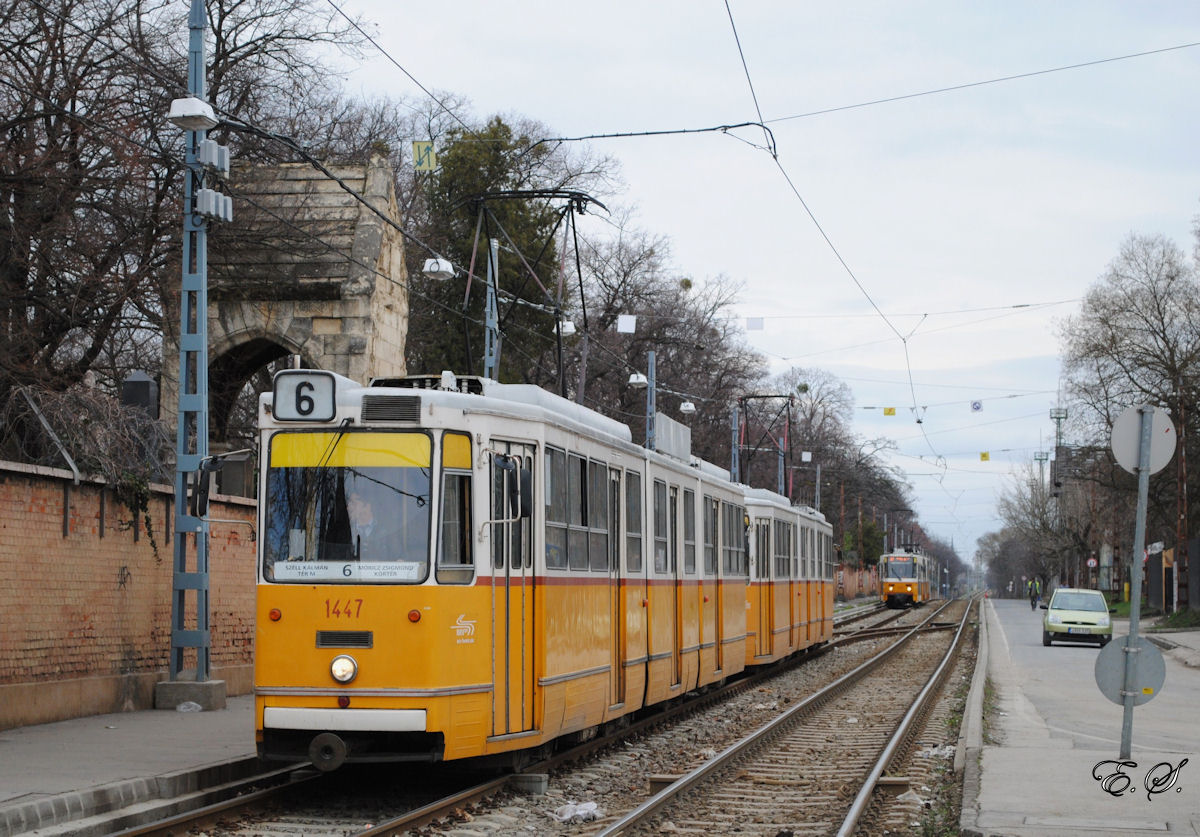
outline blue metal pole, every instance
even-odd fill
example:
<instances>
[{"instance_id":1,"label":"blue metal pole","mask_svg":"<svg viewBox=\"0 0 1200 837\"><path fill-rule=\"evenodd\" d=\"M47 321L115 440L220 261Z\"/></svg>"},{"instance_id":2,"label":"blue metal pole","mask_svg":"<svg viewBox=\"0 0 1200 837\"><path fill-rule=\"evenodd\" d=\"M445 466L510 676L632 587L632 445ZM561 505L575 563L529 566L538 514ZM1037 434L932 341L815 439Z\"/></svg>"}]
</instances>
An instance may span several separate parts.
<instances>
[{"instance_id":1,"label":"blue metal pole","mask_svg":"<svg viewBox=\"0 0 1200 837\"><path fill-rule=\"evenodd\" d=\"M646 447L650 450L656 450L656 432L655 428L656 406L656 359L654 351L648 351L648 379L646 409Z\"/></svg>"},{"instance_id":2,"label":"blue metal pole","mask_svg":"<svg viewBox=\"0 0 1200 837\"><path fill-rule=\"evenodd\" d=\"M736 402L733 406L731 416L731 478L734 483L740 482L739 440L739 408Z\"/></svg>"},{"instance_id":3,"label":"blue metal pole","mask_svg":"<svg viewBox=\"0 0 1200 837\"><path fill-rule=\"evenodd\" d=\"M186 166L183 220L183 254L179 341L180 345L177 437L174 506L174 533L171 650L169 665L171 681L177 680L184 664L185 650L196 648L196 682L203 682L209 679L211 640L209 626L208 521L188 513L188 483L209 453L207 312L207 222L196 212L196 194L204 185L204 172L197 159L199 144L206 139L207 130L186 131ZM206 95L204 36L207 23L203 0L192 0L189 15L189 43L188 88L191 95L204 101ZM187 591L196 591L195 628L187 628ZM188 571L189 540L195 538L195 571Z\"/></svg>"},{"instance_id":4,"label":"blue metal pole","mask_svg":"<svg viewBox=\"0 0 1200 837\"><path fill-rule=\"evenodd\" d=\"M498 280L498 239L490 239L489 244L489 258L487 268L486 304L485 317L485 344L484 377L498 381L498 368L501 345L498 322L498 310L496 288Z\"/></svg>"}]
</instances>

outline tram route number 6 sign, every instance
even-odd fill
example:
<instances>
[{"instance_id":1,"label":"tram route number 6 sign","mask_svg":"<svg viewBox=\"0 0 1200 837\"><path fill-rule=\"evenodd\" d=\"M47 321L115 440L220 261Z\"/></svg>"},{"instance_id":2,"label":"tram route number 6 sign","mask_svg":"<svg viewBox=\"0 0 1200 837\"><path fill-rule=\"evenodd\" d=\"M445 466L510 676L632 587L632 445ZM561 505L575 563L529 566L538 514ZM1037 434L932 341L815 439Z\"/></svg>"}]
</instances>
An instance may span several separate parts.
<instances>
[{"instance_id":1,"label":"tram route number 6 sign","mask_svg":"<svg viewBox=\"0 0 1200 837\"><path fill-rule=\"evenodd\" d=\"M274 381L272 412L277 421L310 421L319 422L332 421L336 413L335 382L333 375L329 372L309 370L284 370L276 374Z\"/></svg>"}]
</instances>

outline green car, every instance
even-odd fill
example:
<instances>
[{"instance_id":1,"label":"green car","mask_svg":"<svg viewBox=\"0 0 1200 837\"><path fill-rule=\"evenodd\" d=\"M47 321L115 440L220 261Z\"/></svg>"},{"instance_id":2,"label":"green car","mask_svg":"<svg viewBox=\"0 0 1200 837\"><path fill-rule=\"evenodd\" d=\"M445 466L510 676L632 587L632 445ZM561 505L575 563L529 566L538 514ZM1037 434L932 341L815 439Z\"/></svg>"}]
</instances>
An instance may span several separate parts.
<instances>
[{"instance_id":1,"label":"green car","mask_svg":"<svg viewBox=\"0 0 1200 837\"><path fill-rule=\"evenodd\" d=\"M1110 609L1102 593L1092 589L1057 588L1048 604L1042 604L1041 608L1047 611L1043 619L1043 646L1050 646L1053 640L1062 640L1076 642L1096 642L1102 647L1112 639L1112 622L1110 616L1116 609Z\"/></svg>"}]
</instances>

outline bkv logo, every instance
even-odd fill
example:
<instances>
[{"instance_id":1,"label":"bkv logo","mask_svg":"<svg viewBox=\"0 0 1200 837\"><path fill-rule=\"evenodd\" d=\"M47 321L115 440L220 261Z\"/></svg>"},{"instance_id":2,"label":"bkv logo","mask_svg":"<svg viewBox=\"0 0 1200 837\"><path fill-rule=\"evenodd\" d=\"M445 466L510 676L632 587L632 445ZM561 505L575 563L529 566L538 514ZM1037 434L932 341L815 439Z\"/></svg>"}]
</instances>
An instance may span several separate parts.
<instances>
[{"instance_id":1,"label":"bkv logo","mask_svg":"<svg viewBox=\"0 0 1200 837\"><path fill-rule=\"evenodd\" d=\"M456 644L473 644L476 620L470 620L466 619L465 614L460 614L451 628L456 634Z\"/></svg>"}]
</instances>

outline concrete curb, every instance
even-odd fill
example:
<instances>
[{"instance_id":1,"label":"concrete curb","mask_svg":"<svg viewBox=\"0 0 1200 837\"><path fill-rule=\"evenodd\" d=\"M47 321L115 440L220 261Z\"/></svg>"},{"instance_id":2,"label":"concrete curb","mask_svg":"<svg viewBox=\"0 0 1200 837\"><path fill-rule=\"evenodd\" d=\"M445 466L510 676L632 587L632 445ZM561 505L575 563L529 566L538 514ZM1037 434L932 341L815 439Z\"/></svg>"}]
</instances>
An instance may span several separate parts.
<instances>
[{"instance_id":1,"label":"concrete curb","mask_svg":"<svg viewBox=\"0 0 1200 837\"><path fill-rule=\"evenodd\" d=\"M954 760L954 771L962 776L962 794L960 824L960 833L969 837L978 837L981 833L977 828L979 813L978 797L981 785L980 761L982 752L983 702L987 676L988 660L988 610L991 606L990 599L985 597L979 603L979 629L976 664L968 694Z\"/></svg>"},{"instance_id":2,"label":"concrete curb","mask_svg":"<svg viewBox=\"0 0 1200 837\"><path fill-rule=\"evenodd\" d=\"M115 812L156 800L168 800L249 777L261 770L257 757L251 756L232 761L214 763L153 778L139 778L66 793L0 808L0 834L17 835L25 832L73 823L92 817Z\"/></svg>"},{"instance_id":3,"label":"concrete curb","mask_svg":"<svg viewBox=\"0 0 1200 837\"><path fill-rule=\"evenodd\" d=\"M1168 633L1181 633L1185 631L1155 631L1141 633L1147 640L1185 666L1192 668L1200 668L1200 651L1172 641L1161 634Z\"/></svg>"}]
</instances>

